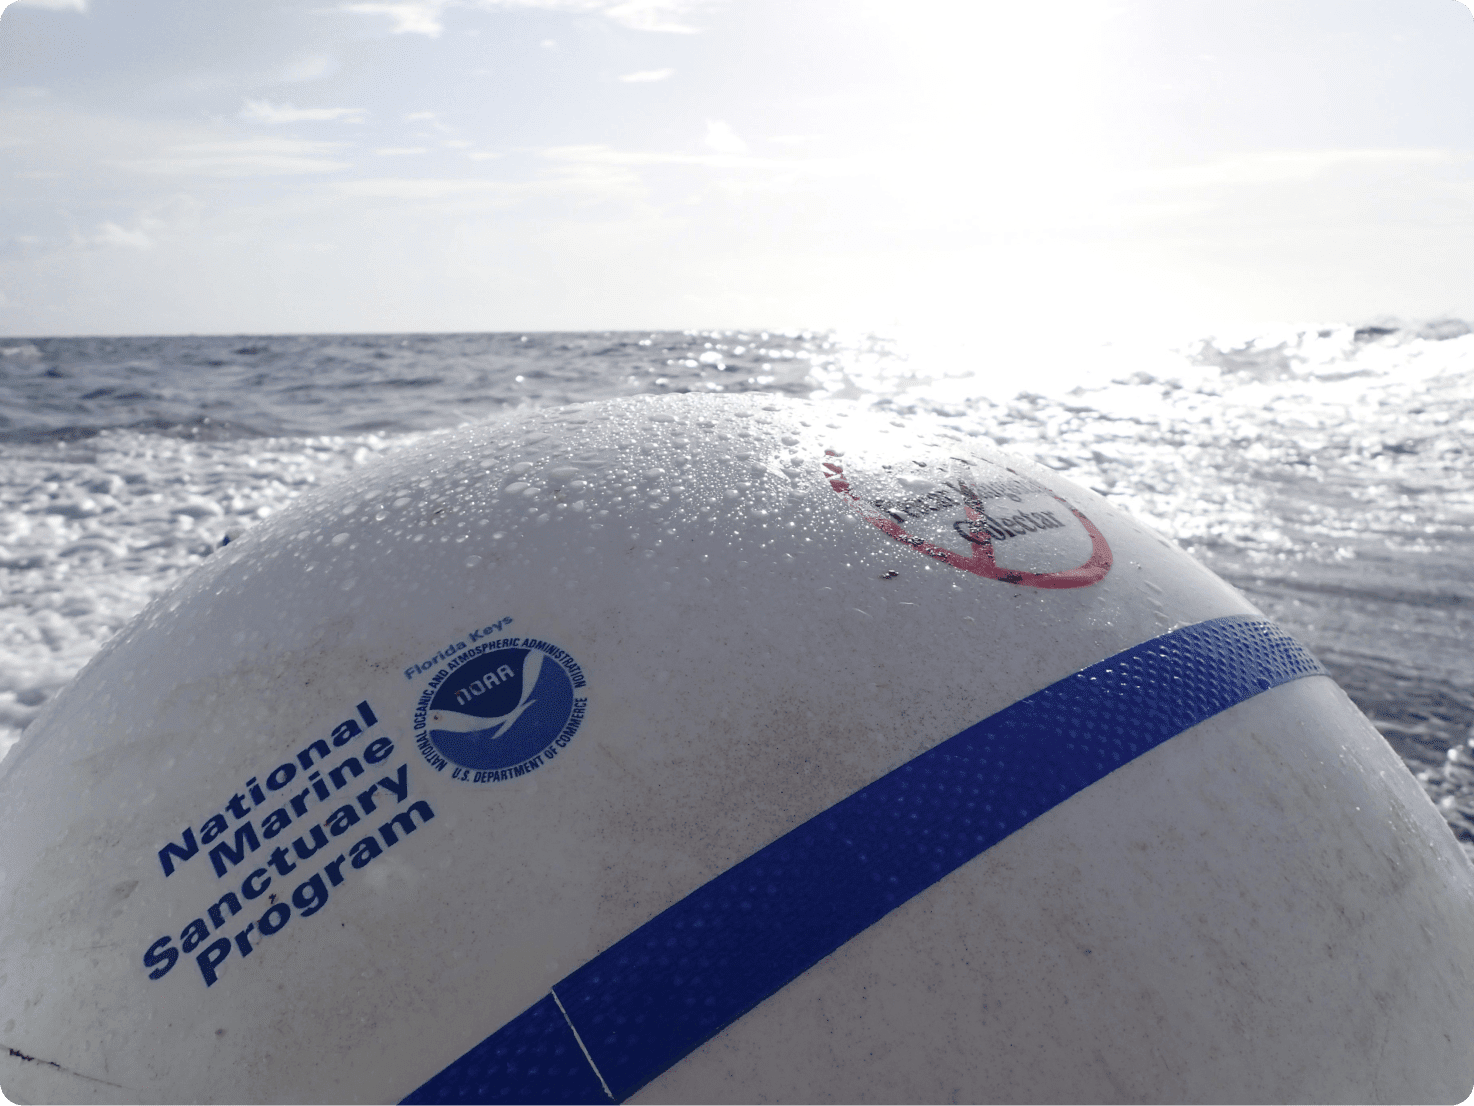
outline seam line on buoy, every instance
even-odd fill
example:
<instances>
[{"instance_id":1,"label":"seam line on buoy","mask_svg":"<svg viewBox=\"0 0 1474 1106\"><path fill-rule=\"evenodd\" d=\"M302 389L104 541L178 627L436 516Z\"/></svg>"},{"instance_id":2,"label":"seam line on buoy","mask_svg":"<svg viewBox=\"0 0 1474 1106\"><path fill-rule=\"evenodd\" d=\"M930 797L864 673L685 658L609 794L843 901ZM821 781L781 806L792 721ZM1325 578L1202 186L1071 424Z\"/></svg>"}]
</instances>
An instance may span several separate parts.
<instances>
[{"instance_id":1,"label":"seam line on buoy","mask_svg":"<svg viewBox=\"0 0 1474 1106\"><path fill-rule=\"evenodd\" d=\"M558 996L555 989L551 988L549 993L563 1016L574 1038L588 1063L598 1078L605 1093L611 1101L615 1100L607 1082L604 1078L567 1011Z\"/></svg>"},{"instance_id":2,"label":"seam line on buoy","mask_svg":"<svg viewBox=\"0 0 1474 1106\"><path fill-rule=\"evenodd\" d=\"M802 823L713 878L606 948L556 984L565 990L552 996L568 1027L558 1024L546 997L417 1088L404 1102L586 1102L598 1095L583 1066L564 1060L570 1030L610 1099L624 1101L870 926L1045 813L1171 738L1273 687L1327 670L1273 622L1237 614L1182 627L1091 664L956 733ZM575 1031L563 997L590 1034L588 1043Z\"/></svg>"}]
</instances>

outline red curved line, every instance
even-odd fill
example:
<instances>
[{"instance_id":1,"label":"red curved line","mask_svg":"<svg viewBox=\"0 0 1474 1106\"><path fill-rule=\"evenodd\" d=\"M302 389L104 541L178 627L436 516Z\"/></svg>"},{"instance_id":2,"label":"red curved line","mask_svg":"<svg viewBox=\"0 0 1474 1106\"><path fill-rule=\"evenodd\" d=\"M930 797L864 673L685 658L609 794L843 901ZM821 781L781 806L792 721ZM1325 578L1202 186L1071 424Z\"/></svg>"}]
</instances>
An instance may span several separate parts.
<instances>
[{"instance_id":1,"label":"red curved line","mask_svg":"<svg viewBox=\"0 0 1474 1106\"><path fill-rule=\"evenodd\" d=\"M894 539L911 546L919 552L959 569L985 578L996 579L1017 585L1049 589L1067 589L1090 586L1104 578L1113 566L1113 555L1105 536L1086 516L1058 495L1050 494L1077 518L1092 540L1091 556L1079 567L1054 573L1032 573L998 567L994 559L991 538L978 542L969 557L916 537L891 518L872 513L853 491L841 468L832 464L825 464L835 472L829 483L835 491L850 498L859 508L863 518ZM966 509L970 517L979 517L970 507Z\"/></svg>"}]
</instances>

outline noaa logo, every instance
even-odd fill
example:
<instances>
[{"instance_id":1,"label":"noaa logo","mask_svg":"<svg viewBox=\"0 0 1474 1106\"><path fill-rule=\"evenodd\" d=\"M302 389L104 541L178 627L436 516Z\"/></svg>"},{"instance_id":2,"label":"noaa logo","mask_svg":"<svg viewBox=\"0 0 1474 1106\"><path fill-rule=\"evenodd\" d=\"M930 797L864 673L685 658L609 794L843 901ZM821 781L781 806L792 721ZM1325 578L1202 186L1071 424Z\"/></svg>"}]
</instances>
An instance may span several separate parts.
<instances>
[{"instance_id":1,"label":"noaa logo","mask_svg":"<svg viewBox=\"0 0 1474 1106\"><path fill-rule=\"evenodd\" d=\"M432 677L417 701L413 725L417 748L431 768L463 781L480 784L520 777L554 758L569 743L582 723L587 708L586 680L580 667L566 651L538 639L510 637L483 643L459 653Z\"/></svg>"}]
</instances>

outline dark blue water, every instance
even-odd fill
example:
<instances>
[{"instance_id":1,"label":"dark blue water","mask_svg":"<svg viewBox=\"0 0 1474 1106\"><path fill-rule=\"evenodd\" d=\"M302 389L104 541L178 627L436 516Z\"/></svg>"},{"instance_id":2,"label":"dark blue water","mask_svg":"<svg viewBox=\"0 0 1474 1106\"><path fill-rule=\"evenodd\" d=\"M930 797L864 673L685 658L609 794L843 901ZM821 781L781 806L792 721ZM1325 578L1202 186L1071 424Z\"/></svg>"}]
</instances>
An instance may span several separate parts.
<instances>
[{"instance_id":1,"label":"dark blue water","mask_svg":"<svg viewBox=\"0 0 1474 1106\"><path fill-rule=\"evenodd\" d=\"M211 441L243 437L408 432L480 420L518 406L546 406L641 392L763 390L808 395L813 370L841 359L839 344L825 337L750 334L714 343L709 336L677 333L435 335L35 339L0 343L8 353L0 363L0 442L79 440L106 428L124 428Z\"/></svg>"}]
</instances>

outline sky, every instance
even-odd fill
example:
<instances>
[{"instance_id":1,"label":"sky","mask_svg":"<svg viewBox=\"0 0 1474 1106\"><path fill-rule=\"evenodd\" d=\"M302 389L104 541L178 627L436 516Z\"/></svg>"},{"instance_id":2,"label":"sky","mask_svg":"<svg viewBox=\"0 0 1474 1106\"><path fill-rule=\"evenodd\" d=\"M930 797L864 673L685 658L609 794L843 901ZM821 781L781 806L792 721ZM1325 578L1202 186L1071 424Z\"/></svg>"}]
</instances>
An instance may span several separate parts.
<instances>
[{"instance_id":1,"label":"sky","mask_svg":"<svg viewBox=\"0 0 1474 1106\"><path fill-rule=\"evenodd\" d=\"M0 335L238 333L730 328L947 331L976 341L991 333L1057 331L1474 317L1474 13L1455 0L350 0L14 0L0 14Z\"/></svg>"}]
</instances>

